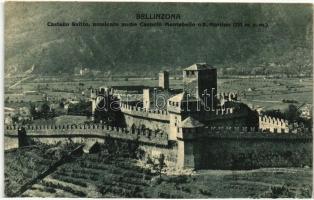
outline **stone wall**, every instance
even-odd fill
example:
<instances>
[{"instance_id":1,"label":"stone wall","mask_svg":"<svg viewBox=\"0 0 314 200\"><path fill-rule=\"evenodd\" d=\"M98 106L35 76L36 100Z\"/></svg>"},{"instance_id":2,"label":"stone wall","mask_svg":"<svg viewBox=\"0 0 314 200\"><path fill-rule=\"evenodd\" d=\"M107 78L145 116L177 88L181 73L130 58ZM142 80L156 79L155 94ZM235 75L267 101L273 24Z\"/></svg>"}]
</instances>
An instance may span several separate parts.
<instances>
[{"instance_id":1,"label":"stone wall","mask_svg":"<svg viewBox=\"0 0 314 200\"><path fill-rule=\"evenodd\" d=\"M250 169L264 167L298 167L306 165L311 166L312 160L312 135L311 130L305 129L297 133L279 133L263 132L253 127L206 127L201 129L184 132L184 137L178 137L178 159L177 163L179 167L190 167L199 169L203 168L210 169Z\"/></svg>"},{"instance_id":2,"label":"stone wall","mask_svg":"<svg viewBox=\"0 0 314 200\"><path fill-rule=\"evenodd\" d=\"M115 127L105 126L91 126L61 125L59 126L32 126L26 127L27 135L34 140L46 143L67 142L74 141L72 142L84 143L88 141L99 141L101 144L108 136L120 140L134 140L138 139L140 143L140 148L144 150L146 155L153 157L157 157L161 154L165 155L166 163L168 166L187 167L192 167L198 169L204 168L208 169L250 169L264 167L293 167L312 166L312 135L311 130L304 130L299 133L278 133L262 132L253 127L206 127L200 132L193 132L197 137L187 140L169 141L166 133L150 131L151 130L130 129L128 130ZM17 147L17 127L6 127L5 132L5 149L13 148Z\"/></svg>"},{"instance_id":3,"label":"stone wall","mask_svg":"<svg viewBox=\"0 0 314 200\"><path fill-rule=\"evenodd\" d=\"M165 163L167 166L168 167L176 167L177 160L177 156L178 150L176 143L174 143L171 145L160 147L153 146L147 145L140 145L140 149L144 150L144 151L146 155L146 160L148 156L152 159L155 160L157 160L162 153L165 157Z\"/></svg>"},{"instance_id":4,"label":"stone wall","mask_svg":"<svg viewBox=\"0 0 314 200\"><path fill-rule=\"evenodd\" d=\"M124 115L124 118L126 123L129 128L133 125L137 127L142 127L143 125L147 128L154 130L161 130L167 133L168 133L169 129L169 116L167 111L161 110L148 110L138 107L122 104L121 106L121 110Z\"/></svg>"},{"instance_id":5,"label":"stone wall","mask_svg":"<svg viewBox=\"0 0 314 200\"><path fill-rule=\"evenodd\" d=\"M167 133L161 132L153 131L149 129L130 129L101 125L61 125L57 126L29 126L25 127L27 135L32 138L43 138L40 140L45 140L45 138L49 138L48 140L55 138L62 138L66 139L71 138L98 138L103 139L109 137L126 140L138 140L143 143L154 145L168 145L168 138ZM5 130L5 137L17 137L18 127L8 126Z\"/></svg>"},{"instance_id":6,"label":"stone wall","mask_svg":"<svg viewBox=\"0 0 314 200\"><path fill-rule=\"evenodd\" d=\"M283 140L275 139L260 139L226 138L222 139L218 138L212 138L207 140L199 140L194 143L194 147L199 159L196 165L200 168L215 169L250 169L266 167L295 167L312 166L312 139L287 139Z\"/></svg>"},{"instance_id":7,"label":"stone wall","mask_svg":"<svg viewBox=\"0 0 314 200\"><path fill-rule=\"evenodd\" d=\"M125 114L129 115L136 116L140 117L154 120L165 121L165 122L169 121L168 114L168 112L164 110L155 110L157 109L152 110L142 109L144 108L129 105L125 104L121 104L120 107L121 111Z\"/></svg>"}]
</instances>

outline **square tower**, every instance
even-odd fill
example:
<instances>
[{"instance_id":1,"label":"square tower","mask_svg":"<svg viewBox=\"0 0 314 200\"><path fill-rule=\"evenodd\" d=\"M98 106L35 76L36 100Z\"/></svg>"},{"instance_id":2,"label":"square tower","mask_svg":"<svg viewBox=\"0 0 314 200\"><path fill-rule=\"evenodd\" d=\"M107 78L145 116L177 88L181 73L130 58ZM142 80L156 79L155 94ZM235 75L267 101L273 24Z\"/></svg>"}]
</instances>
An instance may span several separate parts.
<instances>
[{"instance_id":1,"label":"square tower","mask_svg":"<svg viewBox=\"0 0 314 200\"><path fill-rule=\"evenodd\" d=\"M169 89L169 73L167 71L163 71L159 73L159 87L163 88L164 89Z\"/></svg>"},{"instance_id":2,"label":"square tower","mask_svg":"<svg viewBox=\"0 0 314 200\"><path fill-rule=\"evenodd\" d=\"M214 100L217 93L217 72L216 68L204 63L197 63L199 64L194 64L191 66L183 70L183 77L184 91L188 93L191 97L195 97L196 99L203 100L207 99L207 104L210 105L214 105L215 100Z\"/></svg>"}]
</instances>

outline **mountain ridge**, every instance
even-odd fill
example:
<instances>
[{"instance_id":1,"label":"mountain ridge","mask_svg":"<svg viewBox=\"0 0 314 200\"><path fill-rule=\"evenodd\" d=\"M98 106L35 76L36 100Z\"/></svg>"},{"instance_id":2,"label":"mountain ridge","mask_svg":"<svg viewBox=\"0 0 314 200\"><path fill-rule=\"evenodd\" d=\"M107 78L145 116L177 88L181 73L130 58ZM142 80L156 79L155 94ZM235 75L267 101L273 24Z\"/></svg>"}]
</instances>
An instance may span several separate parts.
<instances>
[{"instance_id":1,"label":"mountain ridge","mask_svg":"<svg viewBox=\"0 0 314 200\"><path fill-rule=\"evenodd\" d=\"M71 73L78 67L87 67L92 69L122 74L153 73L166 69L174 71L198 62L206 62L223 69L233 68L251 73L252 69L258 67L263 68L263 73L279 73L287 71L292 74L302 70L310 73L312 69L312 24L313 10L310 4L218 4L180 3L109 3L65 2L6 2L5 7L5 73L20 73L34 65L35 69L33 73L42 74L56 74L60 72ZM92 28L80 27L74 28L48 27L47 22L52 21L119 22L155 22L159 20L135 20L135 13L180 13L183 21L204 22L216 22L267 23L269 28L202 28L130 27L124 28L120 27Z\"/></svg>"}]
</instances>

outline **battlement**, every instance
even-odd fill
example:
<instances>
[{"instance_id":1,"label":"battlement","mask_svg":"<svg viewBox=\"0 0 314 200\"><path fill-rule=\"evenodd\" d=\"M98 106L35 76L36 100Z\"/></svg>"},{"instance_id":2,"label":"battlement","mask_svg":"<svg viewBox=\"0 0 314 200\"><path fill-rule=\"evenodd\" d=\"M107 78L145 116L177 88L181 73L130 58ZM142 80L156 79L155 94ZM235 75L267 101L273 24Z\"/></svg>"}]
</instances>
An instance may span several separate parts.
<instances>
[{"instance_id":1,"label":"battlement","mask_svg":"<svg viewBox=\"0 0 314 200\"><path fill-rule=\"evenodd\" d=\"M262 122L266 123L270 123L276 125L282 125L280 126L287 125L288 127L289 123L287 120L286 120L279 118L269 116L263 115L264 116L259 116L259 120Z\"/></svg>"},{"instance_id":2,"label":"battlement","mask_svg":"<svg viewBox=\"0 0 314 200\"><path fill-rule=\"evenodd\" d=\"M32 125L22 126L27 130L62 130L81 129L94 129L99 130L104 129L111 130L115 130L119 132L122 131L122 132L126 130L125 128L110 126L111 125L107 125L91 124L93 125L81 124L78 125L74 124L65 124L61 125ZM6 130L17 130L22 127L13 125L9 125L11 126L6 126Z\"/></svg>"},{"instance_id":3,"label":"battlement","mask_svg":"<svg viewBox=\"0 0 314 200\"><path fill-rule=\"evenodd\" d=\"M296 131L289 131L285 133L281 132L277 129L273 132L266 130L262 130L255 127L248 127L244 126L240 127L215 126L207 126L205 127L200 127L193 129L181 129L181 131L177 133L177 138L180 140L186 140L200 138L210 138L215 137L224 138L247 139L245 138L258 139L269 139L276 138L280 139L299 138L312 138L311 130L307 128L299 129Z\"/></svg>"},{"instance_id":4,"label":"battlement","mask_svg":"<svg viewBox=\"0 0 314 200\"><path fill-rule=\"evenodd\" d=\"M311 130L306 128L300 129L296 132L292 131L285 133L275 130L273 133L268 130L262 130L255 127L235 127L215 126L211 126L209 127L205 127L198 129L188 129L182 130L182 133L178 133L177 137L180 139L207 138L217 138L226 139L230 138L235 139L284 139L282 140L289 139L311 139L312 137Z\"/></svg>"},{"instance_id":5,"label":"battlement","mask_svg":"<svg viewBox=\"0 0 314 200\"><path fill-rule=\"evenodd\" d=\"M168 115L168 112L164 110L160 110L156 109L151 110L140 107L138 107L126 104L127 103L121 103L120 106L121 110L137 111L149 113L152 113L162 115Z\"/></svg>"},{"instance_id":6,"label":"battlement","mask_svg":"<svg viewBox=\"0 0 314 200\"><path fill-rule=\"evenodd\" d=\"M209 127L204 127L204 132L226 132L233 133L231 132L238 133L240 132L245 133L262 133L270 135L275 135L275 133L280 133L278 130L273 132L271 132L267 130L263 130L256 127L249 127L245 126L241 127L235 127L217 126L211 126ZM283 135L291 134L298 135L309 134L313 131L311 129L307 128L301 128L303 129L298 129L296 132L291 130L289 131L285 134L280 134Z\"/></svg>"},{"instance_id":7,"label":"battlement","mask_svg":"<svg viewBox=\"0 0 314 200\"><path fill-rule=\"evenodd\" d=\"M130 128L124 128L98 124L88 125L80 125L72 124L70 125L57 125L59 126L51 125L33 126L29 125L24 127L28 136L36 138L73 138L77 137L84 138L102 138L109 137L126 140L137 140L149 144L167 146L169 141L168 134L165 132L158 130L153 130L146 128L143 129L134 127ZM185 130L181 138L185 139L187 135L194 135L192 138L196 137L229 139L283 139L281 140L290 139L312 139L312 130L307 128L299 129L296 132L291 130L285 133L276 130L272 132L268 130L263 130L256 127L237 127L215 126L207 126L197 130L192 129L190 130ZM10 137L17 137L18 131L21 127L17 126L5 126L5 136Z\"/></svg>"},{"instance_id":8,"label":"battlement","mask_svg":"<svg viewBox=\"0 0 314 200\"><path fill-rule=\"evenodd\" d=\"M281 133L278 131L273 132L260 130L254 127L205 127L204 130L201 135L202 137L215 138L221 138L221 139L225 138L242 139L277 139L281 140L294 139L305 139L312 140L312 136L311 132L312 130L306 128L298 131L299 132L294 132L290 131L286 133Z\"/></svg>"},{"instance_id":9,"label":"battlement","mask_svg":"<svg viewBox=\"0 0 314 200\"><path fill-rule=\"evenodd\" d=\"M259 128L262 130L268 130L271 132L276 132L274 131L280 132L284 132L286 133L292 130L290 129L294 129L293 128L290 123L286 120L279 118L264 115L260 115L259 118Z\"/></svg>"},{"instance_id":10,"label":"battlement","mask_svg":"<svg viewBox=\"0 0 314 200\"><path fill-rule=\"evenodd\" d=\"M123 103L121 103L120 106L121 111L125 114L133 116L138 117L155 120L168 122L169 120L169 116L167 111L163 110L155 110L157 109L152 110L148 110L144 108L134 106Z\"/></svg>"},{"instance_id":11,"label":"battlement","mask_svg":"<svg viewBox=\"0 0 314 200\"><path fill-rule=\"evenodd\" d=\"M35 137L69 137L73 136L92 137L109 137L124 139L129 140L133 140L137 139L142 142L160 145L168 145L168 134L160 131L154 131L146 128L146 129L133 128L133 129L124 128L98 124L88 125L77 125L73 124L69 125L66 125L54 125L24 126L28 136ZM7 126L5 130L5 135L8 136L17 135L18 131L21 127L15 126Z\"/></svg>"}]
</instances>

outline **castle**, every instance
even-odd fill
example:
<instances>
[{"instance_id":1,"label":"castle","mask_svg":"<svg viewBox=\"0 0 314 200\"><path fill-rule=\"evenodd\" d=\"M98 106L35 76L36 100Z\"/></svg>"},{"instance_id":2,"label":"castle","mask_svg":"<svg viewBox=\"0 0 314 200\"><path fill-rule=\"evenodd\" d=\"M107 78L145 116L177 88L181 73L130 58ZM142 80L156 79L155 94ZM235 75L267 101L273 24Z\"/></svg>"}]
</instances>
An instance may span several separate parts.
<instances>
[{"instance_id":1,"label":"castle","mask_svg":"<svg viewBox=\"0 0 314 200\"><path fill-rule=\"evenodd\" d=\"M94 124L90 125L78 125L74 124L33 126L20 127L8 126L5 131L5 149L15 147L19 144L25 143L24 139L29 138L46 143L72 141L82 143L97 142L102 143L109 138L130 142L135 141L140 142L140 148L145 151L146 155L158 157L163 153L167 165L179 168L189 168L202 169L206 168L219 169L249 169L261 167L294 167L306 165L311 166L312 160L312 131L301 126L296 126L285 120L262 115L238 100L237 93L218 93L217 88L217 72L215 68L204 63L199 63L191 66L183 70L182 87L178 89L170 88L169 75L166 71L160 72L158 86L154 87L140 85L132 86L114 86L109 88L103 87L91 91L92 109Z\"/></svg>"},{"instance_id":2,"label":"castle","mask_svg":"<svg viewBox=\"0 0 314 200\"><path fill-rule=\"evenodd\" d=\"M256 111L252 110L246 105L238 101L236 93L218 93L217 88L217 69L205 63L197 63L183 70L182 89L174 89L170 88L168 72L164 71L159 73L159 82L158 87L132 86L125 90L124 94L133 94L121 97L122 92L111 88L103 88L91 91L92 111L95 118L98 111L109 112L112 110L119 114L120 125L130 130L140 129L143 130L147 129L165 133L169 141L176 143L178 147L177 164L178 167L190 167L194 168L198 165L196 149L194 141L199 141L213 129L207 127L229 127L229 131L234 127L244 127L245 131L256 131L274 133L289 133L289 129L288 122L283 120L259 115ZM135 90L139 92L142 88L142 93L135 94Z\"/></svg>"}]
</instances>

